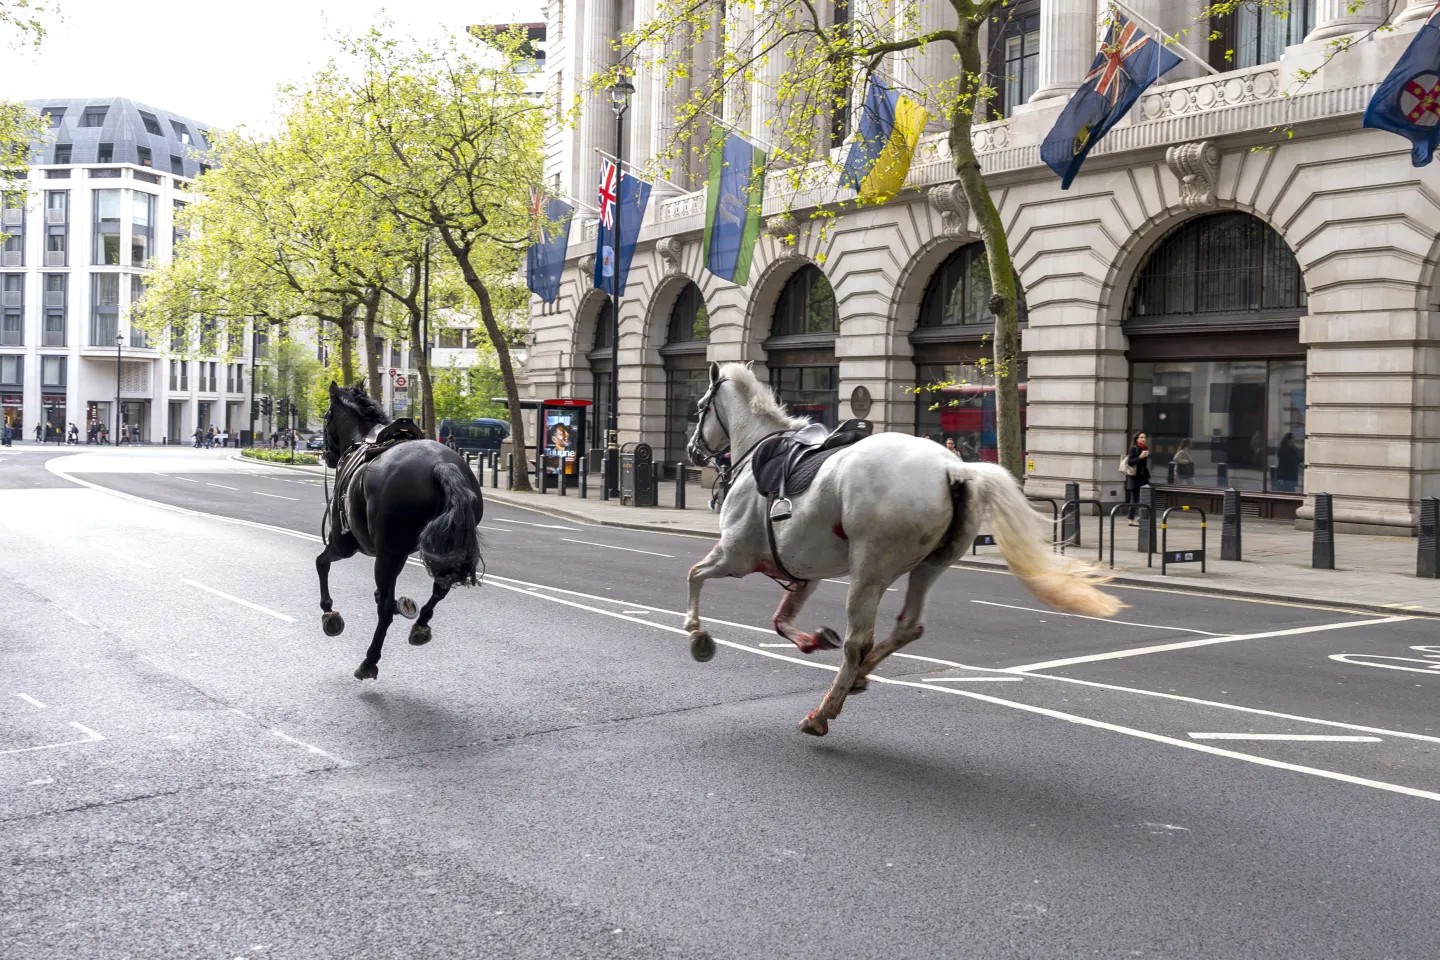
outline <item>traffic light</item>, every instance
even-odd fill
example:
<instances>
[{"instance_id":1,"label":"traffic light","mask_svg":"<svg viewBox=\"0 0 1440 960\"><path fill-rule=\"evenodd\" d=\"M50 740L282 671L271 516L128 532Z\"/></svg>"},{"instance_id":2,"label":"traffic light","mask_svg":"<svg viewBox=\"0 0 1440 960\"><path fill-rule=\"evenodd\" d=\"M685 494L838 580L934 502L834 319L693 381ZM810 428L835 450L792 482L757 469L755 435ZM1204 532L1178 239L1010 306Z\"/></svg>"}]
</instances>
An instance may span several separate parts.
<instances>
[{"instance_id":1,"label":"traffic light","mask_svg":"<svg viewBox=\"0 0 1440 960\"><path fill-rule=\"evenodd\" d=\"M272 415L272 401L270 397L266 396L261 399L261 409L264 416L268 418Z\"/></svg>"},{"instance_id":2,"label":"traffic light","mask_svg":"<svg viewBox=\"0 0 1440 960\"><path fill-rule=\"evenodd\" d=\"M288 421L290 403L288 398L283 397L278 400L278 414L282 421Z\"/></svg>"}]
</instances>

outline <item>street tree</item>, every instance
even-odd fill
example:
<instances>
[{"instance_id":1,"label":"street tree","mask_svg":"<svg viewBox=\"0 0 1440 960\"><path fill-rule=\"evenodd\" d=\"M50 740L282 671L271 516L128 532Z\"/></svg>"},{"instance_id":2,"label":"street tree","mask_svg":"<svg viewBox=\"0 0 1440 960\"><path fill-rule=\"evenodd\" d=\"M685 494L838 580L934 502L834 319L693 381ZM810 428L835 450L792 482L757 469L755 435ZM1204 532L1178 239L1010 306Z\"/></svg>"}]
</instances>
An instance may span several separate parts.
<instances>
[{"instance_id":1,"label":"street tree","mask_svg":"<svg viewBox=\"0 0 1440 960\"><path fill-rule=\"evenodd\" d=\"M509 404L510 432L517 450L525 449L524 426L511 348L524 330L524 299L516 279L528 236L529 188L541 180L544 107L526 92L523 78L514 70L523 37L496 38L482 51L473 40L452 38L426 44L394 39L374 31L342 42L342 63L333 64L315 78L310 94L315 110L324 113L334 146L345 155L334 171L362 189L398 230L429 239L436 250L453 261L494 350ZM387 292L405 305L413 320L417 289L412 280ZM434 396L427 365L420 368L426 397ZM524 472L516 475L517 488L530 489Z\"/></svg>"},{"instance_id":2,"label":"street tree","mask_svg":"<svg viewBox=\"0 0 1440 960\"><path fill-rule=\"evenodd\" d=\"M1018 383L1020 293L1005 227L979 164L971 133L995 90L982 61L981 38L987 24L1009 15L1006 0L932 0L934 6L950 8L945 26L922 26L919 3L884 3L843 0L654 0L654 16L639 19L621 44L619 66L593 81L602 86L645 67L687 91L677 112L671 157L701 141L715 115L743 125L752 81L767 87L756 95L777 104L760 136L768 142L769 183L782 189L791 214L816 241L824 237L829 221L848 206L890 199L860 200L838 186L843 158L830 150L873 74L884 72L888 81L947 125L948 154L985 246L995 325L992 368L996 389L996 425L1000 463L1018 477L1023 476ZM905 86L896 64L934 45L952 52L959 74L943 84ZM687 62L694 67L677 69L674 64Z\"/></svg>"}]
</instances>

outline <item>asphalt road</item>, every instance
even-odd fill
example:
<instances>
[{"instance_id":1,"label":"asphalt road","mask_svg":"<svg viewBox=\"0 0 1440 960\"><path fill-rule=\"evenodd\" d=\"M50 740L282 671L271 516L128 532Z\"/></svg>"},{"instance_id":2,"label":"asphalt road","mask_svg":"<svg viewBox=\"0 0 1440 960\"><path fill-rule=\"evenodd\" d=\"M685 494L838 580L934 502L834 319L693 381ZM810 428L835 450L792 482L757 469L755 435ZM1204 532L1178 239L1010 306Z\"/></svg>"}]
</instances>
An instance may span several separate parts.
<instances>
[{"instance_id":1,"label":"asphalt road","mask_svg":"<svg viewBox=\"0 0 1440 960\"><path fill-rule=\"evenodd\" d=\"M1335 609L1119 588L1130 608L1109 623L1042 611L1009 575L953 569L932 595L927 633L816 741L795 728L821 697L837 655L802 656L769 631L778 588L757 578L711 584L702 605L723 648L710 664L691 662L681 628L685 569L708 548L699 538L590 526L487 505L485 585L452 593L437 611L431 645L412 649L398 620L374 684L352 679L374 623L368 560L336 563L330 582L349 629L334 640L321 634L313 561L323 488L306 473L236 463L217 450L50 451L0 455L0 958L399 957L969 957L1434 958L1430 892L1440 874L1432 820L1440 794L1440 730L1433 707L1440 665L1436 622ZM800 622L843 627L844 585L825 583ZM405 593L428 596L422 570L401 577Z\"/></svg>"}]
</instances>

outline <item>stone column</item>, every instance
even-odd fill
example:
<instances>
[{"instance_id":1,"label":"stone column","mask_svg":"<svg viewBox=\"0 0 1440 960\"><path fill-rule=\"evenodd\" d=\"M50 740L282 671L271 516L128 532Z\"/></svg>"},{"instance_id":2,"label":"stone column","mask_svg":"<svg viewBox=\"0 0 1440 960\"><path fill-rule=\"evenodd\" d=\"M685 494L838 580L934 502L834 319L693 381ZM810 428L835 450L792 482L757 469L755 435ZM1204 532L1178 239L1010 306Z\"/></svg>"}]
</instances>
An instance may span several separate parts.
<instances>
[{"instance_id":1,"label":"stone column","mask_svg":"<svg viewBox=\"0 0 1440 960\"><path fill-rule=\"evenodd\" d=\"M663 122L664 115L658 111L660 99L664 92L662 84L657 87L655 75L664 71L654 69L645 62L653 56L653 44L648 44L638 51L634 60L635 72L631 80L636 90L625 118L625 161L636 170L643 170L654 154L653 147L654 130ZM654 17L655 0L635 0L633 26L645 23Z\"/></svg>"},{"instance_id":2,"label":"stone column","mask_svg":"<svg viewBox=\"0 0 1440 960\"><path fill-rule=\"evenodd\" d=\"M677 130L676 115L680 105L688 101L691 91L690 78L682 76L676 76L664 69L649 70L650 101L653 117L649 126L648 156L659 159L657 165L660 175L678 184L687 185L683 173L684 155L670 156L682 147L675 141ZM679 58L692 55L682 37L672 36L667 40L663 53L663 62L675 63ZM692 65L697 74L702 70L699 62ZM704 55L697 51L694 55L697 60ZM665 185L656 183L657 190ZM651 51L656 55L662 51ZM653 6L654 0L647 0Z\"/></svg>"},{"instance_id":3,"label":"stone column","mask_svg":"<svg viewBox=\"0 0 1440 960\"><path fill-rule=\"evenodd\" d=\"M600 156L597 150L614 153L614 116L609 103L608 91L584 92L578 126L574 172L574 195L582 201L593 205L597 187ZM613 63L612 44L615 38L615 5L609 0L583 0L579 14L581 28L579 65L581 71L575 78L576 90L583 90L589 78Z\"/></svg>"},{"instance_id":4,"label":"stone column","mask_svg":"<svg viewBox=\"0 0 1440 960\"><path fill-rule=\"evenodd\" d=\"M1397 24L1426 20L1436 5L1430 0L1409 0L1408 6L1394 19Z\"/></svg>"},{"instance_id":5,"label":"stone column","mask_svg":"<svg viewBox=\"0 0 1440 960\"><path fill-rule=\"evenodd\" d=\"M777 125L783 122L780 118L781 109L778 93L781 77L787 67L789 45L785 43L776 44L773 28L777 26L778 6L774 0L765 0L756 6L753 23L753 55L764 59L755 63L755 80L749 89L749 129L752 135L763 144L775 143L781 139Z\"/></svg>"},{"instance_id":6,"label":"stone column","mask_svg":"<svg viewBox=\"0 0 1440 960\"><path fill-rule=\"evenodd\" d=\"M1349 12L1353 0L1317 0L1316 28L1304 39L1308 42L1326 40L1374 28L1384 21L1388 5L1380 0L1368 0L1354 13Z\"/></svg>"},{"instance_id":7,"label":"stone column","mask_svg":"<svg viewBox=\"0 0 1440 960\"><path fill-rule=\"evenodd\" d=\"M897 58L896 74L898 79L921 96L930 115L927 130L947 129L948 123L943 114L944 103L954 95L954 80L960 73L954 45L948 42L930 43L922 49L905 53ZM958 25L958 17L952 5L931 0L896 0L899 8L897 19L902 29L921 35L943 29L955 29Z\"/></svg>"},{"instance_id":8,"label":"stone column","mask_svg":"<svg viewBox=\"0 0 1440 960\"><path fill-rule=\"evenodd\" d=\"M1052 0L1041 4L1041 26L1038 88L1029 101L1033 103L1059 97L1068 97L1080 84L1096 54L1097 19L1094 0Z\"/></svg>"}]
</instances>

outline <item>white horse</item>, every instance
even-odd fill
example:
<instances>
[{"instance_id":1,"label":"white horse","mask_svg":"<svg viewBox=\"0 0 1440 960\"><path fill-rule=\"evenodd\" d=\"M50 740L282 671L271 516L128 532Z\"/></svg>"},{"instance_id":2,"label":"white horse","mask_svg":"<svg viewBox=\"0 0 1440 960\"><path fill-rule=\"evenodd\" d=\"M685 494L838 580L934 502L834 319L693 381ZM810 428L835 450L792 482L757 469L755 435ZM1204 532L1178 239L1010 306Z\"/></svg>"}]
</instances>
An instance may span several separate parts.
<instances>
[{"instance_id":1,"label":"white horse","mask_svg":"<svg viewBox=\"0 0 1440 960\"><path fill-rule=\"evenodd\" d=\"M727 449L733 454L732 485L722 504L720 542L688 572L689 602L685 626L690 633L692 657L703 662L713 658L716 644L700 623L699 599L704 581L718 577L742 577L757 571L789 585L774 619L775 630L805 653L840 645L827 626L812 634L794 629L795 617L821 580L850 574L843 666L819 707L803 718L801 731L823 737L850 692L865 690L870 673L888 656L921 636L925 596L939 577L973 542L986 509L991 513L998 547L1010 568L1037 598L1058 610L1109 617L1125 605L1095 586L1105 579L1091 569L1056 556L1041 531L1039 518L1008 471L995 464L965 462L931 440L893 433L875 434L839 451L822 464L809 490L791 498L792 516L774 523L774 553L766 529L769 504L758 492L749 456L766 436L803 427L809 421L790 417L746 364L712 364L710 386L698 405L699 418L687 452L700 465ZM903 609L888 640L873 647L876 611L887 586L909 573Z\"/></svg>"}]
</instances>

